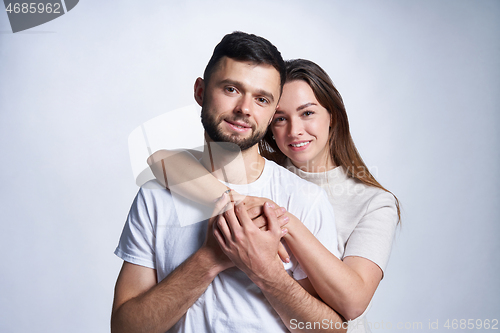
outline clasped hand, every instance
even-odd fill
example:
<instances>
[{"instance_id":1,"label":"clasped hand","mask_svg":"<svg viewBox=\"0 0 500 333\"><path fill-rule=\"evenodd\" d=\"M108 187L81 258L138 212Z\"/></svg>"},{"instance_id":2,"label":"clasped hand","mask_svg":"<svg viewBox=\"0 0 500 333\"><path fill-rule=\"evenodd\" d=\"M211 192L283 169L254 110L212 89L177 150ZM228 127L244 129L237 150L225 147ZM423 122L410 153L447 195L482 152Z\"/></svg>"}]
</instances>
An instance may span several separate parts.
<instances>
[{"instance_id":1,"label":"clasped hand","mask_svg":"<svg viewBox=\"0 0 500 333\"><path fill-rule=\"evenodd\" d=\"M222 268L226 269L235 265L243 271L252 279L262 279L273 274L274 269L284 269L278 255L278 250L283 261L289 261L287 253L280 241L281 237L288 231L284 227L288 221L288 217L283 214L287 211L266 198L246 197L243 201L232 203L229 196L225 193L217 202L214 213L218 214L209 220L205 245L211 247L216 253Z\"/></svg>"}]
</instances>

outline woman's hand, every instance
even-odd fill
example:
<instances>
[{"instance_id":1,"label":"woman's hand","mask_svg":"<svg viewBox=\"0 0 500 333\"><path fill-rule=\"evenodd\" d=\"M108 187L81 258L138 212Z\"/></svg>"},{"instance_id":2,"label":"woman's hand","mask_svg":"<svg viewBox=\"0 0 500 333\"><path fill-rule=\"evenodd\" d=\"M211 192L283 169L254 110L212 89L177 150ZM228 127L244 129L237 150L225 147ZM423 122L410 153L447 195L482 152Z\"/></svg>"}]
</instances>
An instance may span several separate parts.
<instances>
[{"instance_id":1,"label":"woman's hand","mask_svg":"<svg viewBox=\"0 0 500 333\"><path fill-rule=\"evenodd\" d=\"M253 220L256 225L260 228L267 225L267 220L264 216L264 206L265 202L271 203L274 207L276 214L278 218L283 215L287 211L281 207L271 200L266 198L250 196L247 196L243 198L242 202L246 209L248 214L249 218ZM240 202L236 202L237 204Z\"/></svg>"},{"instance_id":2,"label":"woman's hand","mask_svg":"<svg viewBox=\"0 0 500 333\"><path fill-rule=\"evenodd\" d=\"M283 237L289 230L284 226L289 222L289 218L286 214L286 209L278 205L271 200L266 198L250 196L242 196L235 191L231 190L232 201L236 204L243 204L247 211L248 216L261 231L268 231L268 220L264 214L264 206L265 202L271 203L278 219L278 222L282 231ZM288 253L281 242L279 245L278 253L282 261L287 263L291 261Z\"/></svg>"}]
</instances>

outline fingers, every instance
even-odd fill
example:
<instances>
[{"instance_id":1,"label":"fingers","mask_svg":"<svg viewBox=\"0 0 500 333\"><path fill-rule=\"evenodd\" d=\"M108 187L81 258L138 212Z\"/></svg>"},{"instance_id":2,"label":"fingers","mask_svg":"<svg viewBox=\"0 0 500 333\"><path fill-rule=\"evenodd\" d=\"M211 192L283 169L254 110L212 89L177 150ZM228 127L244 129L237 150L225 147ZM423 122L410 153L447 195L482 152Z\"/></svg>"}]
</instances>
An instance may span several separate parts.
<instances>
[{"instance_id":1,"label":"fingers","mask_svg":"<svg viewBox=\"0 0 500 333\"><path fill-rule=\"evenodd\" d=\"M256 220L255 219L260 217L263 213L262 205L251 207L249 208L246 204L245 207L247 207L247 213L252 220Z\"/></svg>"},{"instance_id":2,"label":"fingers","mask_svg":"<svg viewBox=\"0 0 500 333\"><path fill-rule=\"evenodd\" d=\"M284 229L283 228L287 223L288 225L289 219L289 217L285 214L281 214L283 215L278 216L278 223L280 227L280 228Z\"/></svg>"},{"instance_id":3,"label":"fingers","mask_svg":"<svg viewBox=\"0 0 500 333\"><path fill-rule=\"evenodd\" d=\"M224 228L224 225L227 229L227 225L226 226L225 221L219 222L219 219L225 219L221 216L220 215L217 219L217 224L216 222L213 226L213 230L212 230L214 237L217 241L222 249L225 250L227 249L227 240L224 234L221 230L220 228Z\"/></svg>"},{"instance_id":4,"label":"fingers","mask_svg":"<svg viewBox=\"0 0 500 333\"><path fill-rule=\"evenodd\" d=\"M263 215L262 215L257 218L252 220L255 226L257 226L260 230L265 231L267 231L268 230L267 225L267 220L265 216Z\"/></svg>"},{"instance_id":5,"label":"fingers","mask_svg":"<svg viewBox=\"0 0 500 333\"><path fill-rule=\"evenodd\" d=\"M228 242L235 239L241 239L242 235L246 233L245 229L248 230L248 228L255 228L253 221L249 218L243 203L235 206L230 201L226 206L224 213L221 215L222 219L218 219L217 224L221 232L225 238Z\"/></svg>"},{"instance_id":6,"label":"fingers","mask_svg":"<svg viewBox=\"0 0 500 333\"><path fill-rule=\"evenodd\" d=\"M265 201L270 201L267 199L259 197L248 196L241 202L245 205L250 217L252 220L257 217L261 215L263 213L262 206L263 205Z\"/></svg>"},{"instance_id":7,"label":"fingers","mask_svg":"<svg viewBox=\"0 0 500 333\"><path fill-rule=\"evenodd\" d=\"M230 194L232 203L238 204L244 201L247 197L247 196L240 194L234 190L231 189Z\"/></svg>"},{"instance_id":8,"label":"fingers","mask_svg":"<svg viewBox=\"0 0 500 333\"><path fill-rule=\"evenodd\" d=\"M268 202L267 201L264 205L264 213L267 218L268 222L268 230L272 233L277 237L281 237L281 229L279 225L278 219L276 215L275 210L272 204Z\"/></svg>"},{"instance_id":9,"label":"fingers","mask_svg":"<svg viewBox=\"0 0 500 333\"><path fill-rule=\"evenodd\" d=\"M263 215L263 205L260 206L247 209L247 211L249 218L253 220L254 224L259 228L261 228L267 225L267 221ZM287 210L283 207L276 207L275 210L276 216L279 218L283 217ZM280 224L281 226L287 223L282 219L279 220L284 224Z\"/></svg>"},{"instance_id":10,"label":"fingers","mask_svg":"<svg viewBox=\"0 0 500 333\"><path fill-rule=\"evenodd\" d=\"M288 253L282 243L280 242L278 249L278 254L282 261L288 263L290 262L290 258Z\"/></svg>"},{"instance_id":11,"label":"fingers","mask_svg":"<svg viewBox=\"0 0 500 333\"><path fill-rule=\"evenodd\" d=\"M227 208L223 214L222 214L229 228L229 230L233 236L237 233L238 233L241 228L241 226L240 222L235 213L234 206L234 204L230 202L226 207L228 207Z\"/></svg>"},{"instance_id":12,"label":"fingers","mask_svg":"<svg viewBox=\"0 0 500 333\"><path fill-rule=\"evenodd\" d=\"M247 210L244 204L243 205L242 203L235 206L235 211L236 215L239 220L240 224L245 228L251 228L249 229L255 228L255 224L254 223L250 218L248 214Z\"/></svg>"},{"instance_id":13,"label":"fingers","mask_svg":"<svg viewBox=\"0 0 500 333\"><path fill-rule=\"evenodd\" d=\"M262 215L257 218L251 221L253 221L253 222L259 229L263 231L267 231L268 229L268 225L267 227L268 222L266 217L264 216L266 215ZM284 214L278 217L278 223L279 225L282 229L283 230L285 226L289 223L289 217L285 214Z\"/></svg>"},{"instance_id":14,"label":"fingers","mask_svg":"<svg viewBox=\"0 0 500 333\"><path fill-rule=\"evenodd\" d=\"M289 217L285 214L286 210L285 208L279 207L272 202L266 202L262 207L264 214L252 220L247 211L247 206L243 203L233 205L233 203L227 201L226 207L224 209L224 218L232 234L239 231L241 227L248 229L252 229L256 227L262 230L272 230L277 237L283 237L281 229L289 222Z\"/></svg>"},{"instance_id":15,"label":"fingers","mask_svg":"<svg viewBox=\"0 0 500 333\"><path fill-rule=\"evenodd\" d=\"M231 201L231 199L228 194L229 193L224 192L220 198L215 201L215 205L213 213L213 216L221 214L225 211L227 210L226 207Z\"/></svg>"},{"instance_id":16,"label":"fingers","mask_svg":"<svg viewBox=\"0 0 500 333\"><path fill-rule=\"evenodd\" d=\"M212 216L209 221L209 224L212 225L215 220L216 220L217 216L224 212L227 208L228 203L230 203L230 201L229 197L227 193L223 193L223 194L220 198L219 197L215 203L215 206L213 211Z\"/></svg>"},{"instance_id":17,"label":"fingers","mask_svg":"<svg viewBox=\"0 0 500 333\"><path fill-rule=\"evenodd\" d=\"M284 214L286 213L286 208L282 207L280 207L278 206L275 210L276 215L278 218Z\"/></svg>"}]
</instances>

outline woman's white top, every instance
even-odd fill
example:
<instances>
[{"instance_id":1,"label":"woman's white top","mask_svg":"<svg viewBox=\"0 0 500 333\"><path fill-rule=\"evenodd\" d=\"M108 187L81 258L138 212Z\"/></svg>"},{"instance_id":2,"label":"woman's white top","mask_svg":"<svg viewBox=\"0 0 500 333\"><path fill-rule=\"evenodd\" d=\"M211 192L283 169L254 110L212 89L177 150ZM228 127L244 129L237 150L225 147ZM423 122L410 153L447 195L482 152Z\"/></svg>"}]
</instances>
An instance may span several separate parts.
<instances>
[{"instance_id":1,"label":"woman's white top","mask_svg":"<svg viewBox=\"0 0 500 333\"><path fill-rule=\"evenodd\" d=\"M334 209L338 240L339 251L342 259L349 256L363 257L377 264L384 273L388 262L398 219L395 198L392 194L376 187L365 185L360 181L347 175L343 167L338 167L322 173L313 173L305 172L295 167L289 159L285 163L285 167L302 178L318 185L325 190ZM350 322L348 332L369 332L369 324L363 315Z\"/></svg>"}]
</instances>

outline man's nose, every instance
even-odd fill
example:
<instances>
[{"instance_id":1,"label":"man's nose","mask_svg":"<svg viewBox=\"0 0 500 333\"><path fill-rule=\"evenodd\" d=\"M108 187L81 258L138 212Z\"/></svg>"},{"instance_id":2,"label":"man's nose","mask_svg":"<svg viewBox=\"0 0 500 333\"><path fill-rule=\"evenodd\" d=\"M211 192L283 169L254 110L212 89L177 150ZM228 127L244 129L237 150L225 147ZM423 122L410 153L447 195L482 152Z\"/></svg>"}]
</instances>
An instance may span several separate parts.
<instances>
[{"instance_id":1,"label":"man's nose","mask_svg":"<svg viewBox=\"0 0 500 333\"><path fill-rule=\"evenodd\" d=\"M252 97L247 95L242 95L244 96L241 96L236 106L235 111L239 113L241 113L247 116L251 115L253 101Z\"/></svg>"}]
</instances>

